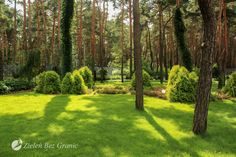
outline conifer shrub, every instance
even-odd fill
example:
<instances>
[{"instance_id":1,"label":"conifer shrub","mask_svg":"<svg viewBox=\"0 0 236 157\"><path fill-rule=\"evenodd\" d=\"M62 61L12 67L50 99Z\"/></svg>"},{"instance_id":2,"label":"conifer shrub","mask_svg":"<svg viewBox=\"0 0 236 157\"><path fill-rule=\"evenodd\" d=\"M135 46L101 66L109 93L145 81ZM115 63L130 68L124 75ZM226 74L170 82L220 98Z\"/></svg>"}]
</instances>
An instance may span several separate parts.
<instances>
[{"instance_id":1,"label":"conifer shrub","mask_svg":"<svg viewBox=\"0 0 236 157\"><path fill-rule=\"evenodd\" d=\"M67 73L64 77L62 81L61 88L62 95L63 94L72 94L73 82L73 78L72 73Z\"/></svg>"},{"instance_id":2,"label":"conifer shrub","mask_svg":"<svg viewBox=\"0 0 236 157\"><path fill-rule=\"evenodd\" d=\"M226 82L226 84L224 88L223 87L223 92L232 97L236 97L236 72L234 72L234 73L230 75Z\"/></svg>"},{"instance_id":3,"label":"conifer shrub","mask_svg":"<svg viewBox=\"0 0 236 157\"><path fill-rule=\"evenodd\" d=\"M169 101L174 102L194 102L196 101L197 87L198 77L196 73L195 72L191 72L191 73L184 67L178 66L174 66L171 71L170 73L168 82L167 87L167 97Z\"/></svg>"},{"instance_id":4,"label":"conifer shrub","mask_svg":"<svg viewBox=\"0 0 236 157\"><path fill-rule=\"evenodd\" d=\"M93 75L91 70L86 66L79 69L79 71L81 76L82 76L86 86L90 89L92 88L94 83L93 80Z\"/></svg>"},{"instance_id":5,"label":"conifer shrub","mask_svg":"<svg viewBox=\"0 0 236 157\"><path fill-rule=\"evenodd\" d=\"M151 85L151 76L144 70L142 71L143 81L143 86L150 87ZM131 83L133 88L135 88L136 84L135 73L132 78L132 79Z\"/></svg>"},{"instance_id":6,"label":"conifer shrub","mask_svg":"<svg viewBox=\"0 0 236 157\"><path fill-rule=\"evenodd\" d=\"M36 85L35 91L39 93L50 94L56 94L60 93L60 78L58 74L56 72L52 71L46 71L48 72L44 72L37 76L37 82L36 80L37 87Z\"/></svg>"},{"instance_id":7,"label":"conifer shrub","mask_svg":"<svg viewBox=\"0 0 236 157\"><path fill-rule=\"evenodd\" d=\"M78 70L75 70L73 73L73 82L72 93L75 94L86 94L88 89L88 87L86 86L84 81L83 78Z\"/></svg>"}]
</instances>

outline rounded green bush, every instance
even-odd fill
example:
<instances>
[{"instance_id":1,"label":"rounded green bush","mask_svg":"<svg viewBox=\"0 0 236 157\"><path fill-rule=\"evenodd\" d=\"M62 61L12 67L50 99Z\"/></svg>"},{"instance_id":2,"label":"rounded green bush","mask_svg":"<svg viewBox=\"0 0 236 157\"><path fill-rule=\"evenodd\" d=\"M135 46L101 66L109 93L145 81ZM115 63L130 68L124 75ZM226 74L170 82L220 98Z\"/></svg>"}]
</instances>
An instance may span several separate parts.
<instances>
[{"instance_id":1,"label":"rounded green bush","mask_svg":"<svg viewBox=\"0 0 236 157\"><path fill-rule=\"evenodd\" d=\"M4 94L8 93L9 89L3 82L0 82L0 94Z\"/></svg>"},{"instance_id":2,"label":"rounded green bush","mask_svg":"<svg viewBox=\"0 0 236 157\"><path fill-rule=\"evenodd\" d=\"M167 97L169 101L174 102L192 102L196 101L197 87L198 77L196 73L195 72L191 72L191 74L185 67L175 66L174 66L171 71L169 77L168 83L167 86Z\"/></svg>"},{"instance_id":3,"label":"rounded green bush","mask_svg":"<svg viewBox=\"0 0 236 157\"><path fill-rule=\"evenodd\" d=\"M93 82L94 84L93 79L93 75L91 70L86 66L79 69L80 76L81 75L82 76L86 86L91 89L93 86Z\"/></svg>"},{"instance_id":4,"label":"rounded green bush","mask_svg":"<svg viewBox=\"0 0 236 157\"><path fill-rule=\"evenodd\" d=\"M64 77L62 81L61 90L62 94L72 94L73 82L73 78L72 73L67 73Z\"/></svg>"},{"instance_id":5,"label":"rounded green bush","mask_svg":"<svg viewBox=\"0 0 236 157\"><path fill-rule=\"evenodd\" d=\"M37 76L37 82L36 80L37 87L36 85L35 91L39 93L50 94L55 94L60 93L60 78L58 74L56 72L52 71L46 71L48 72L44 72Z\"/></svg>"},{"instance_id":6,"label":"rounded green bush","mask_svg":"<svg viewBox=\"0 0 236 157\"><path fill-rule=\"evenodd\" d=\"M40 73L37 77L36 75L36 83L35 92L39 93L43 93L44 88L45 76L46 72L44 72Z\"/></svg>"},{"instance_id":7,"label":"rounded green bush","mask_svg":"<svg viewBox=\"0 0 236 157\"><path fill-rule=\"evenodd\" d=\"M73 73L73 81L74 79L73 83L73 87L72 90L73 94L86 94L87 92L87 86L86 86L82 76L81 76L79 71L77 70L76 69Z\"/></svg>"},{"instance_id":8,"label":"rounded green bush","mask_svg":"<svg viewBox=\"0 0 236 157\"><path fill-rule=\"evenodd\" d=\"M229 76L229 79L227 79L225 87L223 89L224 93L228 94L229 96L236 97L236 72L235 72Z\"/></svg>"},{"instance_id":9,"label":"rounded green bush","mask_svg":"<svg viewBox=\"0 0 236 157\"><path fill-rule=\"evenodd\" d=\"M43 93L48 94L55 94L60 93L60 77L56 72L52 71L48 71L47 73L46 71L45 77L44 88Z\"/></svg>"},{"instance_id":10,"label":"rounded green bush","mask_svg":"<svg viewBox=\"0 0 236 157\"><path fill-rule=\"evenodd\" d=\"M151 76L144 70L142 71L143 81L143 85L149 87L151 86ZM132 79L131 83L133 88L135 88L136 84L135 73L132 78Z\"/></svg>"}]
</instances>

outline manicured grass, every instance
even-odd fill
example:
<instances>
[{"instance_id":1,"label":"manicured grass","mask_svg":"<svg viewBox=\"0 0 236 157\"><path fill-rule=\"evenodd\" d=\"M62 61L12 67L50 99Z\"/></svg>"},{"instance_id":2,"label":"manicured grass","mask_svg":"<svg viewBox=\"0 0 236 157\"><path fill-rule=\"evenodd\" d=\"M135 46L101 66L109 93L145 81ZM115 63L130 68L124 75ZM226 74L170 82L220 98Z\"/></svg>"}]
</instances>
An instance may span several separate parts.
<instances>
[{"instance_id":1,"label":"manicured grass","mask_svg":"<svg viewBox=\"0 0 236 157\"><path fill-rule=\"evenodd\" d=\"M208 128L208 133L202 137L196 136L191 132L193 115L193 105L185 104L177 104L155 98L145 97L145 111L141 112L134 109L134 96L130 95L90 95L80 96L58 95L42 95L30 93L22 93L10 95L0 96L0 157L13 157L17 156L24 157L43 157L50 156L71 157L75 156L84 157L148 157L171 156L194 156L198 157L203 156L230 156L236 156L236 100L229 100L222 102L215 102L210 105ZM77 149L22 149L15 153L10 146L12 141L20 137L24 142L33 143L48 143L55 144L59 143L70 144L77 144Z\"/></svg>"}]
</instances>

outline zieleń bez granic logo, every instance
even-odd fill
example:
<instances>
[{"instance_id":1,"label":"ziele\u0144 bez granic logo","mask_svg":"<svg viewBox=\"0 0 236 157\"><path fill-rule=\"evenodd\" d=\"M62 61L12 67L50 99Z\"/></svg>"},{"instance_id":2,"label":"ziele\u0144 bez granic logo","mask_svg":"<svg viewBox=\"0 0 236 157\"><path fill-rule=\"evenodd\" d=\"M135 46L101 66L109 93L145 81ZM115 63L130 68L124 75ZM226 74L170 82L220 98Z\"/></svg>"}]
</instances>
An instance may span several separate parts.
<instances>
[{"instance_id":1,"label":"ziele\u0144 bez granic logo","mask_svg":"<svg viewBox=\"0 0 236 157\"><path fill-rule=\"evenodd\" d=\"M19 151L22 147L23 142L22 141L21 139L17 139L19 140L14 140L11 145L12 149L15 151Z\"/></svg>"}]
</instances>

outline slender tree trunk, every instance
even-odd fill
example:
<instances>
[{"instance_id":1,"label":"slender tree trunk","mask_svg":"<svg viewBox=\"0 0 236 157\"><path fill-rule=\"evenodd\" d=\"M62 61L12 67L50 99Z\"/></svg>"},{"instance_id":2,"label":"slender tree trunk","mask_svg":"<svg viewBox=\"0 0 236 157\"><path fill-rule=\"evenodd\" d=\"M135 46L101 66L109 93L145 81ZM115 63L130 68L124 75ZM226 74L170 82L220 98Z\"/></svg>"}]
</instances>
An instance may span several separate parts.
<instances>
[{"instance_id":1,"label":"slender tree trunk","mask_svg":"<svg viewBox=\"0 0 236 157\"><path fill-rule=\"evenodd\" d=\"M130 53L129 57L130 61L130 79L132 78L133 72L133 36L132 21L133 23L132 16L132 0L129 0L129 15L130 29L130 49L129 47Z\"/></svg>"},{"instance_id":2,"label":"slender tree trunk","mask_svg":"<svg viewBox=\"0 0 236 157\"><path fill-rule=\"evenodd\" d=\"M121 15L122 13L121 18L121 47L122 51L121 58L121 82L124 82L124 0L122 0L122 4L121 4L122 6Z\"/></svg>"},{"instance_id":3,"label":"slender tree trunk","mask_svg":"<svg viewBox=\"0 0 236 157\"><path fill-rule=\"evenodd\" d=\"M149 26L147 26L148 32L148 45L150 52L151 63L150 64L150 68L153 72L153 63L154 61L152 48L151 35Z\"/></svg>"},{"instance_id":4,"label":"slender tree trunk","mask_svg":"<svg viewBox=\"0 0 236 157\"><path fill-rule=\"evenodd\" d=\"M92 63L92 70L94 78L95 81L96 79L96 75L95 66L95 62L96 46L95 31L96 15L96 0L93 0L92 9L92 17L91 32L91 47Z\"/></svg>"},{"instance_id":5,"label":"slender tree trunk","mask_svg":"<svg viewBox=\"0 0 236 157\"><path fill-rule=\"evenodd\" d=\"M100 65L102 72L100 73L101 77L100 75L101 82L104 82L104 67L103 62L104 58L103 54L104 48L104 43L103 39L104 31L103 32L104 28L105 12L105 2L104 0L102 4L102 1L100 1L101 3L100 2L101 9L103 5L103 8L104 9L100 10L100 20L99 24L100 36L99 35L100 39L100 43L99 48L100 46L99 59Z\"/></svg>"},{"instance_id":6,"label":"slender tree trunk","mask_svg":"<svg viewBox=\"0 0 236 157\"><path fill-rule=\"evenodd\" d=\"M4 46L5 50L4 48L5 52L3 58L4 58L4 62L8 63L9 55L8 57L9 49L9 45L8 40L7 31L3 32L5 33L4 36L5 34L4 38L5 36L4 41Z\"/></svg>"},{"instance_id":7,"label":"slender tree trunk","mask_svg":"<svg viewBox=\"0 0 236 157\"><path fill-rule=\"evenodd\" d=\"M24 51L27 51L27 36L26 29L27 25L26 12L26 4L27 6L26 1L27 0L23 0L23 15L24 13L23 18L23 47Z\"/></svg>"},{"instance_id":8,"label":"slender tree trunk","mask_svg":"<svg viewBox=\"0 0 236 157\"><path fill-rule=\"evenodd\" d=\"M4 80L3 79L4 73L4 68L3 70L4 66L4 59L3 54L4 56L3 45L3 40L2 42L3 38L2 40L0 35L0 81Z\"/></svg>"},{"instance_id":9,"label":"slender tree trunk","mask_svg":"<svg viewBox=\"0 0 236 157\"><path fill-rule=\"evenodd\" d=\"M54 59L55 63L54 68L59 69L59 68L61 61L61 52L62 54L61 49L61 0L58 0L57 6L58 4L58 9L57 24L57 31L56 29L57 35L57 43L56 41L57 45L57 53L55 53Z\"/></svg>"},{"instance_id":10,"label":"slender tree trunk","mask_svg":"<svg viewBox=\"0 0 236 157\"><path fill-rule=\"evenodd\" d=\"M58 25L57 23L58 27L57 33L58 37L58 48L60 52L61 40L61 0L58 0L58 17L57 21Z\"/></svg>"},{"instance_id":11,"label":"slender tree trunk","mask_svg":"<svg viewBox=\"0 0 236 157\"><path fill-rule=\"evenodd\" d=\"M13 49L13 59L12 60L14 64L16 60L17 45L17 16L16 18L17 14L17 10L16 5L17 4L16 0L14 2L14 34Z\"/></svg>"},{"instance_id":12,"label":"slender tree trunk","mask_svg":"<svg viewBox=\"0 0 236 157\"><path fill-rule=\"evenodd\" d=\"M199 82L198 90L197 95L197 102L195 108L193 126L193 132L196 134L201 134L205 133L207 129L207 125L208 109L210 98L211 93L212 77L212 72L213 56L215 48L215 18L213 4L213 0L198 0L198 2L201 12L203 19L204 35L203 40L204 38L204 42L202 44L201 66Z\"/></svg>"},{"instance_id":13,"label":"slender tree trunk","mask_svg":"<svg viewBox=\"0 0 236 157\"><path fill-rule=\"evenodd\" d=\"M159 45L160 47L159 43L159 39L157 39L155 44L156 46L156 70L158 74L159 70L160 63L159 60L160 62L159 57L159 53L161 53L157 50L159 50ZM157 38L158 38L158 37L157 36Z\"/></svg>"},{"instance_id":14,"label":"slender tree trunk","mask_svg":"<svg viewBox=\"0 0 236 157\"><path fill-rule=\"evenodd\" d=\"M84 65L84 60L83 49L82 45L83 41L83 0L80 0L80 11L79 20L79 24L78 39L78 51L79 65L78 63L79 67L85 66Z\"/></svg>"},{"instance_id":15,"label":"slender tree trunk","mask_svg":"<svg viewBox=\"0 0 236 157\"><path fill-rule=\"evenodd\" d=\"M55 53L55 35L56 23L56 19L55 12L52 14L54 14L53 17L53 24L52 33L51 46L51 50L50 63L51 63L55 66L56 63L54 59Z\"/></svg>"},{"instance_id":16,"label":"slender tree trunk","mask_svg":"<svg viewBox=\"0 0 236 157\"><path fill-rule=\"evenodd\" d=\"M30 50L32 47L32 24L31 19L32 21L31 14L31 0L28 0L28 40L29 46L28 46Z\"/></svg>"},{"instance_id":17,"label":"slender tree trunk","mask_svg":"<svg viewBox=\"0 0 236 157\"><path fill-rule=\"evenodd\" d=\"M37 41L35 47L36 47L41 44L41 40L40 25L40 4L39 0L36 0L36 5L37 19Z\"/></svg>"},{"instance_id":18,"label":"slender tree trunk","mask_svg":"<svg viewBox=\"0 0 236 157\"><path fill-rule=\"evenodd\" d=\"M43 26L43 41L44 47L42 51L43 51L43 65L44 69L47 69L47 67L49 64L50 57L49 53L47 49L47 23L46 19L47 21L46 16L47 16L46 13L45 9L44 2L43 0L40 0L40 2L42 9Z\"/></svg>"},{"instance_id":19,"label":"slender tree trunk","mask_svg":"<svg viewBox=\"0 0 236 157\"><path fill-rule=\"evenodd\" d=\"M221 12L220 10L221 14L223 10L224 26L224 30L223 37L224 37L223 39L224 47L222 51L221 46L222 41L220 36L219 44L220 52L219 56L220 54L219 61L220 59L219 64L219 69L220 73L219 80L218 88L220 89L224 87L226 78L225 79L226 67L227 62L226 64L228 53L228 26L227 21L228 23L227 16L227 5L225 1L226 0L222 0L222 3L223 7ZM220 17L220 27L219 29L220 33L219 33L221 37L222 28L222 24L221 15Z\"/></svg>"},{"instance_id":20,"label":"slender tree trunk","mask_svg":"<svg viewBox=\"0 0 236 157\"><path fill-rule=\"evenodd\" d=\"M136 73L135 71L136 83L136 109L140 110L144 110L143 97L143 86L142 69L142 62L141 45L140 41L141 39L140 19L139 2L139 0L133 0L133 8L134 26L134 41L135 65Z\"/></svg>"},{"instance_id":21,"label":"slender tree trunk","mask_svg":"<svg viewBox=\"0 0 236 157\"><path fill-rule=\"evenodd\" d=\"M164 26L163 31L163 41L164 45L163 43L164 56L164 60L165 74L165 79L168 80L168 68L167 59L168 61L167 56L168 58L167 52L166 39L165 32L166 28Z\"/></svg>"},{"instance_id":22,"label":"slender tree trunk","mask_svg":"<svg viewBox=\"0 0 236 157\"><path fill-rule=\"evenodd\" d=\"M163 14L162 5L160 2L159 7L159 49L160 47L159 51L160 50L159 54L160 70L160 79L162 85L163 83L163 31L162 27L163 23Z\"/></svg>"}]
</instances>

